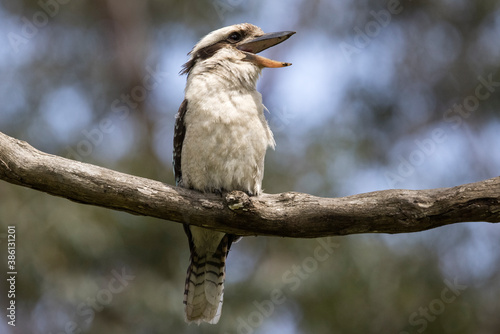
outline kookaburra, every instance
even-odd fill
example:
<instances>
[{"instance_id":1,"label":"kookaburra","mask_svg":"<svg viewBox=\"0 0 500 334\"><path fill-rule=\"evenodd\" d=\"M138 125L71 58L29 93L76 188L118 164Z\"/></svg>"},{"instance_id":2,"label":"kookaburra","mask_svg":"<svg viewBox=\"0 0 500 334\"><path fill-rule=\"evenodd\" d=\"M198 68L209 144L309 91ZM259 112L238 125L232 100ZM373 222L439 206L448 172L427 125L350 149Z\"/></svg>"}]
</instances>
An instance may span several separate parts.
<instances>
[{"instance_id":1,"label":"kookaburra","mask_svg":"<svg viewBox=\"0 0 500 334\"><path fill-rule=\"evenodd\" d=\"M284 67L292 64L267 59L256 54L285 40L295 33L289 31L265 34L259 27L246 23L221 28L210 33L199 41L189 54L190 58L180 73L188 75L184 99L177 114L175 125L173 161L176 185L205 192L243 191L250 195L260 195L264 169L264 160L266 149L275 146L273 135L265 119L261 95L256 89L256 83L263 67ZM199 324L204 321L215 325L220 318L223 299L226 258L231 245L237 236L185 224L184 228L188 238L191 255L185 286L184 298L186 321Z\"/></svg>"}]
</instances>

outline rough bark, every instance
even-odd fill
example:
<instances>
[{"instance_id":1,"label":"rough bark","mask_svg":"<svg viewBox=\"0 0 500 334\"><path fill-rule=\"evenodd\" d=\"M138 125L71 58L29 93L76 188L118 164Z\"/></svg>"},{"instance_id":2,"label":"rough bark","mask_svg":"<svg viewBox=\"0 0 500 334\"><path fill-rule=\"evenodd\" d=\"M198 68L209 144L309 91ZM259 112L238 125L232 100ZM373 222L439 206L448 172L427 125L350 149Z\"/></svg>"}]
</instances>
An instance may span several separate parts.
<instances>
[{"instance_id":1,"label":"rough bark","mask_svg":"<svg viewBox=\"0 0 500 334\"><path fill-rule=\"evenodd\" d=\"M38 151L27 143L0 133L0 179L18 185L27 187L65 198L76 202L129 212L138 215L150 216L181 223L185 223L242 235L266 235L288 237L309 238L360 233L404 233L420 231L461 222L500 222L500 177L450 188L422 190L386 190L339 198L323 198L301 193L291 192L276 194L266 194L256 197L249 197L242 192L235 191L221 195L207 194L171 186L161 182L126 174L89 164L71 160Z\"/></svg>"}]
</instances>

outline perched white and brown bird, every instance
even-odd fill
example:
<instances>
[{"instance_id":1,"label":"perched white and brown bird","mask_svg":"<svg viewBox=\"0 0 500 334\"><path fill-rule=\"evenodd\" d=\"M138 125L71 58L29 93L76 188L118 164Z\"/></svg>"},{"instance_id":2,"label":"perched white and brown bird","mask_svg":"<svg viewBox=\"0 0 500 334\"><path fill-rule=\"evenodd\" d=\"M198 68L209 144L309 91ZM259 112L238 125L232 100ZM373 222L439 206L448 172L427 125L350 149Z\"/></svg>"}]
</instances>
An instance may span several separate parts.
<instances>
[{"instance_id":1,"label":"perched white and brown bird","mask_svg":"<svg viewBox=\"0 0 500 334\"><path fill-rule=\"evenodd\" d=\"M250 195L260 195L264 169L264 158L267 147L275 147L273 135L264 116L261 94L256 90L256 83L263 67L284 67L292 64L267 59L256 54L285 40L295 33L289 31L265 34L259 27L246 23L221 28L210 33L199 41L189 54L190 58L180 73L188 75L184 99L176 116L173 159L176 185L205 192L244 191ZM220 318L223 299L226 256L236 236L194 226L184 225L191 252L191 263L188 269L184 297L186 321L199 324L204 321L214 325Z\"/></svg>"}]
</instances>

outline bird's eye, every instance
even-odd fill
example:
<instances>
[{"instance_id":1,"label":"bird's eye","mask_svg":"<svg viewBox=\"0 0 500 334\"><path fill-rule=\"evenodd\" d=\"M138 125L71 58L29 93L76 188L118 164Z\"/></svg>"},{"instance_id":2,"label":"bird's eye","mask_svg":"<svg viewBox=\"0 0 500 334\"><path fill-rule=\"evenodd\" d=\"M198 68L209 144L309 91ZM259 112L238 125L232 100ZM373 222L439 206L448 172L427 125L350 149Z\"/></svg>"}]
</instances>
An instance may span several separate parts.
<instances>
[{"instance_id":1,"label":"bird's eye","mask_svg":"<svg viewBox=\"0 0 500 334\"><path fill-rule=\"evenodd\" d=\"M242 37L242 35L241 34L237 32L234 32L230 34L229 38L228 38L230 42L234 43L240 41Z\"/></svg>"}]
</instances>

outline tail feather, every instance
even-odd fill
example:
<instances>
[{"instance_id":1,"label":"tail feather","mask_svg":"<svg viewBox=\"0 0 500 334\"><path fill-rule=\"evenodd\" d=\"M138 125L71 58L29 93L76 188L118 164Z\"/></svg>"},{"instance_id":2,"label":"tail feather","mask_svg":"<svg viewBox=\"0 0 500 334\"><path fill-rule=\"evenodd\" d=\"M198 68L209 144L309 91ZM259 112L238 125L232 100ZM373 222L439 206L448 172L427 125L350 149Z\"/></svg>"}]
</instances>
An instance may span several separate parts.
<instances>
[{"instance_id":1,"label":"tail feather","mask_svg":"<svg viewBox=\"0 0 500 334\"><path fill-rule=\"evenodd\" d=\"M215 253L198 254L195 246L191 250L191 262L188 268L185 286L184 298L186 321L199 324L204 321L212 324L216 324L220 318L223 299L225 275L225 264L228 251L232 240L230 235L225 235L222 239Z\"/></svg>"}]
</instances>

